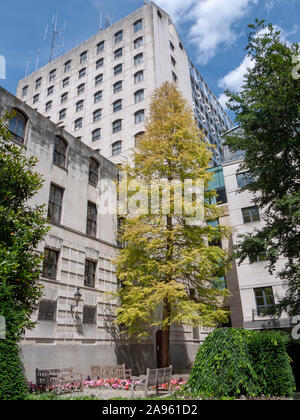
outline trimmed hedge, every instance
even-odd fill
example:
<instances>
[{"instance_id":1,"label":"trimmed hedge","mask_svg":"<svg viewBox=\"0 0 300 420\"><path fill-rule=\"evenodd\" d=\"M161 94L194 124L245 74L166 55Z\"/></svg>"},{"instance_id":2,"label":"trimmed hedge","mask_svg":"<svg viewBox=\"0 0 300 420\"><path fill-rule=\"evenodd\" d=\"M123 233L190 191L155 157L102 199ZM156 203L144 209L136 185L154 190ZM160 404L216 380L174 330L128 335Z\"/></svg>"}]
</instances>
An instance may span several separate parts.
<instances>
[{"instance_id":1,"label":"trimmed hedge","mask_svg":"<svg viewBox=\"0 0 300 420\"><path fill-rule=\"evenodd\" d=\"M295 389L295 383L290 363L290 359L287 353L287 339L284 333L276 332L258 332L229 328L221 328L214 331L207 338L198 351L189 381L189 386L192 392L197 394L204 398L238 397L242 395L253 397L262 395L279 396L291 396Z\"/></svg>"}]
</instances>

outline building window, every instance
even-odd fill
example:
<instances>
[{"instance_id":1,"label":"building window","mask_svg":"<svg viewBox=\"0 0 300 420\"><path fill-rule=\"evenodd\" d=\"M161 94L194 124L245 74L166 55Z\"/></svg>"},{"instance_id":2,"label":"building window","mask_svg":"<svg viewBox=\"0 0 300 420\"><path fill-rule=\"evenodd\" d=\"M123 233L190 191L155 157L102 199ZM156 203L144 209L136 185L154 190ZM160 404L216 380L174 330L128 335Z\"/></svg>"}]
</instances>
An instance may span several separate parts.
<instances>
[{"instance_id":1,"label":"building window","mask_svg":"<svg viewBox=\"0 0 300 420\"><path fill-rule=\"evenodd\" d=\"M97 233L97 209L96 204L89 202L88 201L87 216L87 226L86 233L87 235L92 237L96 237Z\"/></svg>"},{"instance_id":2,"label":"building window","mask_svg":"<svg viewBox=\"0 0 300 420\"><path fill-rule=\"evenodd\" d=\"M95 130L92 133L92 140L93 142L98 141L101 139L101 130L100 128Z\"/></svg>"},{"instance_id":3,"label":"building window","mask_svg":"<svg viewBox=\"0 0 300 420\"><path fill-rule=\"evenodd\" d=\"M141 53L137 55L134 58L134 65L137 66L143 63L143 53Z\"/></svg>"},{"instance_id":4,"label":"building window","mask_svg":"<svg viewBox=\"0 0 300 420\"><path fill-rule=\"evenodd\" d=\"M123 32L122 30L118 32L115 34L115 44L120 42L123 41Z\"/></svg>"},{"instance_id":5,"label":"building window","mask_svg":"<svg viewBox=\"0 0 300 420\"><path fill-rule=\"evenodd\" d=\"M104 51L105 42L103 41L101 41L101 42L97 44L97 54L98 54Z\"/></svg>"},{"instance_id":6,"label":"building window","mask_svg":"<svg viewBox=\"0 0 300 420\"><path fill-rule=\"evenodd\" d=\"M85 265L84 285L84 286L92 288L95 288L96 267L96 262L88 260L86 260Z\"/></svg>"},{"instance_id":7,"label":"building window","mask_svg":"<svg viewBox=\"0 0 300 420\"><path fill-rule=\"evenodd\" d=\"M123 48L121 48L117 49L114 53L114 58L115 60L123 56Z\"/></svg>"},{"instance_id":8,"label":"building window","mask_svg":"<svg viewBox=\"0 0 300 420\"><path fill-rule=\"evenodd\" d=\"M82 68L84 69L79 70L78 77L79 79L86 76L86 68Z\"/></svg>"},{"instance_id":9,"label":"building window","mask_svg":"<svg viewBox=\"0 0 300 420\"><path fill-rule=\"evenodd\" d=\"M250 258L250 264L252 264L266 261L266 252L263 252L258 255L258 256L254 258Z\"/></svg>"},{"instance_id":10,"label":"building window","mask_svg":"<svg viewBox=\"0 0 300 420\"><path fill-rule=\"evenodd\" d=\"M171 57L171 63L175 68L176 64L176 61L172 55Z\"/></svg>"},{"instance_id":11,"label":"building window","mask_svg":"<svg viewBox=\"0 0 300 420\"><path fill-rule=\"evenodd\" d=\"M183 46L181 42L179 42L179 46L181 50L183 50Z\"/></svg>"},{"instance_id":12,"label":"building window","mask_svg":"<svg viewBox=\"0 0 300 420\"><path fill-rule=\"evenodd\" d=\"M113 87L114 93L117 93L122 91L122 81L119 81L115 83Z\"/></svg>"},{"instance_id":13,"label":"building window","mask_svg":"<svg viewBox=\"0 0 300 420\"><path fill-rule=\"evenodd\" d=\"M122 130L122 120L117 120L113 122L113 133L116 133Z\"/></svg>"},{"instance_id":14,"label":"building window","mask_svg":"<svg viewBox=\"0 0 300 420\"><path fill-rule=\"evenodd\" d=\"M112 145L112 156L116 156L121 154L122 152L122 142L120 141L116 142Z\"/></svg>"},{"instance_id":15,"label":"building window","mask_svg":"<svg viewBox=\"0 0 300 420\"><path fill-rule=\"evenodd\" d=\"M96 318L97 308L92 306L84 306L83 309L83 321L82 319L83 324L95 325L96 323Z\"/></svg>"},{"instance_id":16,"label":"building window","mask_svg":"<svg viewBox=\"0 0 300 420\"><path fill-rule=\"evenodd\" d=\"M68 99L68 92L67 92L61 95L61 103L63 103L67 101Z\"/></svg>"},{"instance_id":17,"label":"building window","mask_svg":"<svg viewBox=\"0 0 300 420\"><path fill-rule=\"evenodd\" d=\"M25 130L27 122L27 118L20 112L16 110L13 110L15 116L10 120L9 125L9 130L13 136L16 141L23 144L25 140Z\"/></svg>"},{"instance_id":18,"label":"building window","mask_svg":"<svg viewBox=\"0 0 300 420\"><path fill-rule=\"evenodd\" d=\"M90 157L89 166L89 182L95 186L98 184L99 176L99 164L95 159L91 158Z\"/></svg>"},{"instance_id":19,"label":"building window","mask_svg":"<svg viewBox=\"0 0 300 420\"><path fill-rule=\"evenodd\" d=\"M51 81L55 80L56 76L56 69L52 70L49 74L49 80L51 83Z\"/></svg>"},{"instance_id":20,"label":"building window","mask_svg":"<svg viewBox=\"0 0 300 420\"><path fill-rule=\"evenodd\" d=\"M137 38L134 42L134 49L141 48L139 47L143 46L143 39L144 38L141 37Z\"/></svg>"},{"instance_id":21,"label":"building window","mask_svg":"<svg viewBox=\"0 0 300 420\"><path fill-rule=\"evenodd\" d=\"M140 110L135 113L135 124L138 124L144 122L145 118L145 112L144 110Z\"/></svg>"},{"instance_id":22,"label":"building window","mask_svg":"<svg viewBox=\"0 0 300 420\"><path fill-rule=\"evenodd\" d=\"M65 109L64 109L60 111L59 114L59 120L62 120L66 118L66 114L67 110Z\"/></svg>"},{"instance_id":23,"label":"building window","mask_svg":"<svg viewBox=\"0 0 300 420\"><path fill-rule=\"evenodd\" d=\"M77 119L74 123L74 130L76 131L82 128L83 122L83 120L84 119L81 118Z\"/></svg>"},{"instance_id":24,"label":"building window","mask_svg":"<svg viewBox=\"0 0 300 420\"><path fill-rule=\"evenodd\" d=\"M170 40L170 47L173 52L175 51L175 48L172 42Z\"/></svg>"},{"instance_id":25,"label":"building window","mask_svg":"<svg viewBox=\"0 0 300 420\"><path fill-rule=\"evenodd\" d=\"M67 61L64 65L64 71L65 73L70 71L71 69L71 60Z\"/></svg>"},{"instance_id":26,"label":"building window","mask_svg":"<svg viewBox=\"0 0 300 420\"><path fill-rule=\"evenodd\" d=\"M172 73L172 81L176 83L178 79L176 74L173 72Z\"/></svg>"},{"instance_id":27,"label":"building window","mask_svg":"<svg viewBox=\"0 0 300 420\"><path fill-rule=\"evenodd\" d=\"M46 112L50 110L51 110L52 106L52 101L48 101L50 102L47 102L45 106L45 110Z\"/></svg>"},{"instance_id":28,"label":"building window","mask_svg":"<svg viewBox=\"0 0 300 420\"><path fill-rule=\"evenodd\" d=\"M113 105L113 112L117 112L121 110L122 108L122 101L121 99L116 101L115 101Z\"/></svg>"},{"instance_id":29,"label":"building window","mask_svg":"<svg viewBox=\"0 0 300 420\"><path fill-rule=\"evenodd\" d=\"M63 189L52 184L51 183L48 211L48 217L49 221L56 224L60 224L61 220L62 204L63 195L64 191Z\"/></svg>"},{"instance_id":30,"label":"building window","mask_svg":"<svg viewBox=\"0 0 300 420\"><path fill-rule=\"evenodd\" d=\"M134 33L136 33L141 30L143 29L143 22L141 18L140 20L136 21L133 26L134 28Z\"/></svg>"},{"instance_id":31,"label":"building window","mask_svg":"<svg viewBox=\"0 0 300 420\"><path fill-rule=\"evenodd\" d=\"M76 107L76 112L77 112L81 111L84 107L84 100L81 100L77 102Z\"/></svg>"},{"instance_id":32,"label":"building window","mask_svg":"<svg viewBox=\"0 0 300 420\"><path fill-rule=\"evenodd\" d=\"M50 86L47 91L47 94L48 96L54 93L54 86Z\"/></svg>"},{"instance_id":33,"label":"building window","mask_svg":"<svg viewBox=\"0 0 300 420\"><path fill-rule=\"evenodd\" d=\"M39 89L41 86L42 82L42 78L38 78L35 83L35 89Z\"/></svg>"},{"instance_id":34,"label":"building window","mask_svg":"<svg viewBox=\"0 0 300 420\"><path fill-rule=\"evenodd\" d=\"M100 59L96 61L96 70L102 67L103 67L104 63L104 58L100 58Z\"/></svg>"},{"instance_id":35,"label":"building window","mask_svg":"<svg viewBox=\"0 0 300 420\"><path fill-rule=\"evenodd\" d=\"M140 90L136 92L134 96L135 96L135 103L138 103L144 100L144 90Z\"/></svg>"},{"instance_id":36,"label":"building window","mask_svg":"<svg viewBox=\"0 0 300 420\"><path fill-rule=\"evenodd\" d=\"M122 73L122 68L123 70L122 64L120 64L114 67L114 75L118 75L118 74Z\"/></svg>"},{"instance_id":37,"label":"building window","mask_svg":"<svg viewBox=\"0 0 300 420\"><path fill-rule=\"evenodd\" d=\"M144 72L142 71L137 72L134 76L134 83L136 84L142 82L144 79Z\"/></svg>"},{"instance_id":38,"label":"building window","mask_svg":"<svg viewBox=\"0 0 300 420\"><path fill-rule=\"evenodd\" d=\"M85 90L85 84L83 83L84 84L79 85L77 89L77 93L78 95L82 94Z\"/></svg>"},{"instance_id":39,"label":"building window","mask_svg":"<svg viewBox=\"0 0 300 420\"><path fill-rule=\"evenodd\" d=\"M62 85L62 89L63 88L69 85L70 79L68 76L67 78L63 79Z\"/></svg>"},{"instance_id":40,"label":"building window","mask_svg":"<svg viewBox=\"0 0 300 420\"><path fill-rule=\"evenodd\" d=\"M99 74L101 75L97 75L95 78L95 86L96 86L100 85L103 81L103 74Z\"/></svg>"},{"instance_id":41,"label":"building window","mask_svg":"<svg viewBox=\"0 0 300 420\"><path fill-rule=\"evenodd\" d=\"M99 91L95 93L94 96L94 103L97 103L101 101L102 99L102 91Z\"/></svg>"},{"instance_id":42,"label":"building window","mask_svg":"<svg viewBox=\"0 0 300 420\"><path fill-rule=\"evenodd\" d=\"M249 172L247 172L243 173L237 174L237 183L239 188L243 188L250 184L252 180L251 181L251 176Z\"/></svg>"},{"instance_id":43,"label":"building window","mask_svg":"<svg viewBox=\"0 0 300 420\"><path fill-rule=\"evenodd\" d=\"M86 62L88 57L88 53L89 52L85 51L81 53L80 56L80 64L82 64Z\"/></svg>"},{"instance_id":44,"label":"building window","mask_svg":"<svg viewBox=\"0 0 300 420\"><path fill-rule=\"evenodd\" d=\"M27 95L28 91L28 86L24 86L22 90L22 97L25 97Z\"/></svg>"},{"instance_id":45,"label":"building window","mask_svg":"<svg viewBox=\"0 0 300 420\"><path fill-rule=\"evenodd\" d=\"M217 197L215 199L217 204L219 204L219 205L228 203L228 201L226 189L225 187L221 187L221 188L216 189Z\"/></svg>"},{"instance_id":46,"label":"building window","mask_svg":"<svg viewBox=\"0 0 300 420\"><path fill-rule=\"evenodd\" d=\"M260 217L259 210L257 206L255 206L251 207L242 209L243 219L245 224L248 223L250 223L260 221Z\"/></svg>"},{"instance_id":47,"label":"building window","mask_svg":"<svg viewBox=\"0 0 300 420\"><path fill-rule=\"evenodd\" d=\"M143 137L144 136L144 132L140 132L136 134L135 137L135 147L138 147L140 143L140 141Z\"/></svg>"},{"instance_id":48,"label":"building window","mask_svg":"<svg viewBox=\"0 0 300 420\"><path fill-rule=\"evenodd\" d=\"M39 94L35 94L37 95L34 95L33 100L33 104L37 103L39 100Z\"/></svg>"},{"instance_id":49,"label":"building window","mask_svg":"<svg viewBox=\"0 0 300 420\"><path fill-rule=\"evenodd\" d=\"M99 109L93 112L93 122L96 122L100 120L102 115L102 111L103 110Z\"/></svg>"},{"instance_id":50,"label":"building window","mask_svg":"<svg viewBox=\"0 0 300 420\"><path fill-rule=\"evenodd\" d=\"M45 278L56 280L57 274L57 268L59 256L59 252L46 248L45 247L43 265L42 276Z\"/></svg>"},{"instance_id":51,"label":"building window","mask_svg":"<svg viewBox=\"0 0 300 420\"><path fill-rule=\"evenodd\" d=\"M262 316L265 311L267 314L269 309L269 313L272 312L272 308L274 307L275 303L274 299L273 288L271 287L267 287L263 288L260 288L254 289L255 296L258 316Z\"/></svg>"},{"instance_id":52,"label":"building window","mask_svg":"<svg viewBox=\"0 0 300 420\"><path fill-rule=\"evenodd\" d=\"M56 318L57 302L53 301L45 301L47 300L39 302L39 306L38 317L38 321L50 321L54 322Z\"/></svg>"},{"instance_id":53,"label":"building window","mask_svg":"<svg viewBox=\"0 0 300 420\"><path fill-rule=\"evenodd\" d=\"M66 161L67 147L68 145L66 141L59 137L56 137L54 146L53 163L54 163L62 167L65 167L66 165Z\"/></svg>"}]
</instances>

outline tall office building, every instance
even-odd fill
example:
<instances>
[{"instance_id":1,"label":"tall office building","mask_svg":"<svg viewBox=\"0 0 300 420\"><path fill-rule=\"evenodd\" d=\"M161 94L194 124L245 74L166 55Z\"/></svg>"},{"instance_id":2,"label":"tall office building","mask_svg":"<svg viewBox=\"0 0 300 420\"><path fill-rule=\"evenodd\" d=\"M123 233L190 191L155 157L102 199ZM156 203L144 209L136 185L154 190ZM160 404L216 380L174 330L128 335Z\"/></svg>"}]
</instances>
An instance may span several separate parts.
<instances>
[{"instance_id":1,"label":"tall office building","mask_svg":"<svg viewBox=\"0 0 300 420\"><path fill-rule=\"evenodd\" d=\"M203 130L208 140L216 146L213 159L213 166L221 165L221 133L231 128L231 122L216 98L192 63L178 35L170 16L151 2L94 36L19 82L17 90L17 96L39 112L48 117L54 122L115 163L121 163L124 159L129 157L137 137L145 130L145 119L148 115L152 92L166 81L176 82L179 89L194 110L199 128Z\"/></svg>"}]
</instances>

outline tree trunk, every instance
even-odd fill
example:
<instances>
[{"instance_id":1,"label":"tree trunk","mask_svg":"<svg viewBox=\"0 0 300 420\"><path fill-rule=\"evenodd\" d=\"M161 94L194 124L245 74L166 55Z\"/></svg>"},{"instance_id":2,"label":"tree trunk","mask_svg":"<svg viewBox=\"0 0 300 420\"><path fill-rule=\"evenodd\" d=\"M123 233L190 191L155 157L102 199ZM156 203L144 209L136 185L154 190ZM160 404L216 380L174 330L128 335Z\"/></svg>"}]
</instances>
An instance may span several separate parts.
<instances>
[{"instance_id":1,"label":"tree trunk","mask_svg":"<svg viewBox=\"0 0 300 420\"><path fill-rule=\"evenodd\" d=\"M162 367L169 367L170 365L170 327L169 323L170 315L170 305L167 299L164 300L163 319L164 321L167 320L167 324L166 326L162 328L162 344L161 342L162 348L161 347L162 356Z\"/></svg>"}]
</instances>

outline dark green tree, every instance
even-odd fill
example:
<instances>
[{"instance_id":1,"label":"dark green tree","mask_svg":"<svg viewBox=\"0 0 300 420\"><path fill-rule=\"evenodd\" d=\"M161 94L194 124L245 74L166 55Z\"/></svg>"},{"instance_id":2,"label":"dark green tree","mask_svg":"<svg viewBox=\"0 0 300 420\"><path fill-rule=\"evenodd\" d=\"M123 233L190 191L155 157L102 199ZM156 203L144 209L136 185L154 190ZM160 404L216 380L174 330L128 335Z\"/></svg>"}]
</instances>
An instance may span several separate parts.
<instances>
[{"instance_id":1,"label":"dark green tree","mask_svg":"<svg viewBox=\"0 0 300 420\"><path fill-rule=\"evenodd\" d=\"M225 92L230 97L229 106L236 114L236 122L242 129L236 134L228 136L226 140L232 151L245 150L245 157L241 169L250 173L252 181L245 188L255 194L255 203L262 209L265 227L245 236L236 249L236 257L241 261L248 257L253 261L260 253L265 253L270 273L275 274L289 285L287 292L275 309L277 316L286 310L292 316L300 313L299 291L300 287L300 266L299 262L300 244L300 96L300 80L297 76L296 58L299 54L299 44L290 45L281 40L281 33L270 24L267 26L256 18L255 25L249 25L249 42L246 49L254 64L245 76L244 84L240 93ZM286 262L283 268L278 268L278 261L284 257Z\"/></svg>"},{"instance_id":2,"label":"dark green tree","mask_svg":"<svg viewBox=\"0 0 300 420\"><path fill-rule=\"evenodd\" d=\"M34 328L31 319L31 315L37 308L42 291L42 287L38 281L41 270L41 256L36 250L39 243L44 236L48 229L46 222L44 206L31 207L30 200L39 191L43 182L41 177L34 169L37 162L36 158L27 158L24 153L23 147L14 143L13 138L8 129L9 119L13 117L6 114L0 121L0 316L5 319L6 327L6 338L0 341L0 399L16 399L24 397L25 387L24 377L22 373L18 350L18 342L26 329Z\"/></svg>"}]
</instances>

